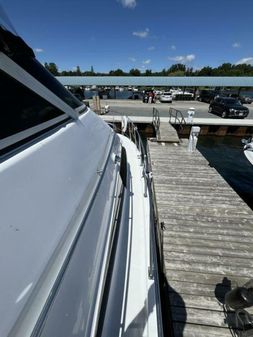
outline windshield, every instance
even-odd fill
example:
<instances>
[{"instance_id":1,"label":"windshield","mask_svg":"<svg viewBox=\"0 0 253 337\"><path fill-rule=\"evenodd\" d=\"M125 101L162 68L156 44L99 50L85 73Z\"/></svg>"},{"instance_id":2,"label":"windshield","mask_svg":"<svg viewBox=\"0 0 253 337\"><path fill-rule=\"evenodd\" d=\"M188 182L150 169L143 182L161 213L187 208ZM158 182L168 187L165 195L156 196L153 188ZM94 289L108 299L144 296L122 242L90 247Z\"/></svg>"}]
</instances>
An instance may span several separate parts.
<instances>
[{"instance_id":1,"label":"windshield","mask_svg":"<svg viewBox=\"0 0 253 337\"><path fill-rule=\"evenodd\" d=\"M223 100L225 101L224 102L229 105L235 105L240 106L242 105L241 102L234 98L227 98Z\"/></svg>"},{"instance_id":2,"label":"windshield","mask_svg":"<svg viewBox=\"0 0 253 337\"><path fill-rule=\"evenodd\" d=\"M0 4L0 27L3 29L8 31L17 36L19 36L18 35L10 20L4 10L2 6Z\"/></svg>"}]
</instances>

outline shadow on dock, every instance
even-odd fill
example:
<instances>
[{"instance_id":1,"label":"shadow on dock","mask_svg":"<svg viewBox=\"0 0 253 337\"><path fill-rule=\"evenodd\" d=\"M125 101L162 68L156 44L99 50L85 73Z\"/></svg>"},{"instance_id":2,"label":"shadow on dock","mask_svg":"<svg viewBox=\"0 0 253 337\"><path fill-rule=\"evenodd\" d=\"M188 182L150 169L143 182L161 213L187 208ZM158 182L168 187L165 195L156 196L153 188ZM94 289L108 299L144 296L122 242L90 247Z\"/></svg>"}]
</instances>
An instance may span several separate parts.
<instances>
[{"instance_id":1,"label":"shadow on dock","mask_svg":"<svg viewBox=\"0 0 253 337\"><path fill-rule=\"evenodd\" d=\"M224 277L221 283L217 283L215 289L215 294L216 298L220 304L223 308L224 316L224 322L228 327L230 331L232 336L234 337L238 336L236 332L235 325L235 317L234 312L228 311L226 307L225 300L225 294L232 290L232 288L231 284L232 284L231 280L226 277Z\"/></svg>"},{"instance_id":2,"label":"shadow on dock","mask_svg":"<svg viewBox=\"0 0 253 337\"><path fill-rule=\"evenodd\" d=\"M166 280L166 276L164 276L164 281L163 290L162 294L164 295L162 301L162 307L164 315L163 320L164 336L169 337L184 337L184 330L187 320L187 315L185 303L183 299L178 292L175 291Z\"/></svg>"}]
</instances>

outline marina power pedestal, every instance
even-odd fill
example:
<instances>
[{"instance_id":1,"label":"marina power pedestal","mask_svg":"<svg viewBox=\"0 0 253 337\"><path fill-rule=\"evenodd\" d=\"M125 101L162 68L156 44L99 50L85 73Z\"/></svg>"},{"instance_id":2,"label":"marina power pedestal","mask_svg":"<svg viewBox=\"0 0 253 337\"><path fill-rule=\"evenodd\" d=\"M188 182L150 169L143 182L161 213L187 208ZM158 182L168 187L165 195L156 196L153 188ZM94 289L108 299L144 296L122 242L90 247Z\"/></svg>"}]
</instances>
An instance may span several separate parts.
<instances>
[{"instance_id":1,"label":"marina power pedestal","mask_svg":"<svg viewBox=\"0 0 253 337\"><path fill-rule=\"evenodd\" d=\"M187 123L189 124L193 124L193 117L195 113L195 109L194 107L190 107L188 111L187 112L188 116L187 119Z\"/></svg>"},{"instance_id":2,"label":"marina power pedestal","mask_svg":"<svg viewBox=\"0 0 253 337\"><path fill-rule=\"evenodd\" d=\"M188 145L188 151L190 152L194 152L196 150L196 146L197 144L198 138L200 131L200 127L198 126L192 126L189 138Z\"/></svg>"}]
</instances>

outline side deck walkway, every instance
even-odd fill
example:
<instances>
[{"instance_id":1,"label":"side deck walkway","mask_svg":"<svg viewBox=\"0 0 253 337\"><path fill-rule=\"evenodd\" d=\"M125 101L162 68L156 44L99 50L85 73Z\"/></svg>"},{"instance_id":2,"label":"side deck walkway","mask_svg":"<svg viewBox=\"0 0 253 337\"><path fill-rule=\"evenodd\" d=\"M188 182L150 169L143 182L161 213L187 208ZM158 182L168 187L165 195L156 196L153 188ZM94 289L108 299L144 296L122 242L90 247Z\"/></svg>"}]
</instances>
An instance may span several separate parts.
<instances>
[{"instance_id":1,"label":"side deck walkway","mask_svg":"<svg viewBox=\"0 0 253 337\"><path fill-rule=\"evenodd\" d=\"M199 152L189 153L185 145L163 144L148 141L153 176L154 186L159 222L164 223L163 240L163 255L168 287L168 293L174 337L220 337L231 336L230 329L234 327L234 320L233 313L228 314L223 311L224 294L237 284L241 285L253 277L253 212L241 199Z\"/></svg>"}]
</instances>

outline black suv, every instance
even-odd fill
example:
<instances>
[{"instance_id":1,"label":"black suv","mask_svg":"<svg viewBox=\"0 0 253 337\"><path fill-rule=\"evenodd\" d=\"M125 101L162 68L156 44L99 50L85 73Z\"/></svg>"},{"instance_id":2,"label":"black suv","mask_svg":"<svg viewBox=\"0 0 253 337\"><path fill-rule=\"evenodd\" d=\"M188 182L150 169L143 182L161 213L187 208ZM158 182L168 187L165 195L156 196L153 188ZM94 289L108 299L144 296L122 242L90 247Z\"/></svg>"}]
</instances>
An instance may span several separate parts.
<instances>
[{"instance_id":1,"label":"black suv","mask_svg":"<svg viewBox=\"0 0 253 337\"><path fill-rule=\"evenodd\" d=\"M198 97L197 98L200 102L204 102L209 103L218 95L220 94L220 92L215 90L201 90Z\"/></svg>"},{"instance_id":2,"label":"black suv","mask_svg":"<svg viewBox=\"0 0 253 337\"><path fill-rule=\"evenodd\" d=\"M240 101L234 98L228 97L216 97L210 104L209 108L209 112L217 114L224 118L243 118L247 117L249 113L249 109L246 107L242 105Z\"/></svg>"},{"instance_id":3,"label":"black suv","mask_svg":"<svg viewBox=\"0 0 253 337\"><path fill-rule=\"evenodd\" d=\"M252 98L248 96L240 96L237 94L231 94L227 95L224 96L228 97L232 97L237 99L243 104L251 104L252 102Z\"/></svg>"}]
</instances>

